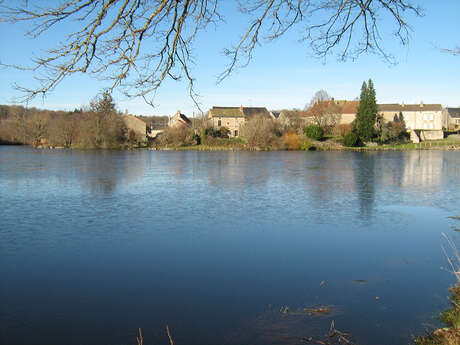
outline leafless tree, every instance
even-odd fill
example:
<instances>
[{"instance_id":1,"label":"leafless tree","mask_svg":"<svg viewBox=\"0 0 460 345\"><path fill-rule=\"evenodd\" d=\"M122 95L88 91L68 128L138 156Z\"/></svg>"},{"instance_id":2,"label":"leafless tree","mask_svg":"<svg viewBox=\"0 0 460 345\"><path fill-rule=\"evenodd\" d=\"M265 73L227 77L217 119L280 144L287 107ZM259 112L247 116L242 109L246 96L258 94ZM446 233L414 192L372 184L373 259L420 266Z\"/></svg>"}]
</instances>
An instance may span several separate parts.
<instances>
[{"instance_id":1,"label":"leafless tree","mask_svg":"<svg viewBox=\"0 0 460 345\"><path fill-rule=\"evenodd\" d=\"M271 119L266 117L258 116L254 116L245 122L241 128L241 136L247 140L249 147L254 148L265 148L270 147L274 145L278 139L276 135L276 126L275 122Z\"/></svg>"},{"instance_id":2,"label":"leafless tree","mask_svg":"<svg viewBox=\"0 0 460 345\"><path fill-rule=\"evenodd\" d=\"M45 94L52 90L65 78L73 74L88 73L107 79L111 90L118 87L128 96L140 96L150 103L156 91L167 78L177 80L185 77L188 82L190 94L195 101L194 80L191 71L193 60L191 49L197 34L205 30L210 23L218 23L223 19L218 10L219 0L65 0L49 2L5 0L0 2L0 20L12 23L27 22L32 26L26 35L35 38L52 29L62 33L62 43L33 61L31 66L8 66L35 71L39 85L32 87L16 86L25 93L26 99ZM376 53L390 61L391 56L382 45L384 37L380 32L384 23L386 28L391 20L394 35L404 45L408 44L410 28L406 19L412 14L421 15L421 10L409 0L239 0L239 11L250 18L248 24L236 44L224 51L230 61L217 80L222 81L237 68L249 64L257 44L278 39L294 27L304 33L298 38L305 44L309 44L314 55L324 57L336 51L341 59L354 58L365 52ZM69 25L76 29L65 34Z\"/></svg>"},{"instance_id":3,"label":"leafless tree","mask_svg":"<svg viewBox=\"0 0 460 345\"><path fill-rule=\"evenodd\" d=\"M50 145L57 146L61 146L69 148L76 140L78 132L79 126L79 122L77 119L78 114L60 114L55 116L50 123L48 131L48 140Z\"/></svg>"},{"instance_id":4,"label":"leafless tree","mask_svg":"<svg viewBox=\"0 0 460 345\"><path fill-rule=\"evenodd\" d=\"M308 116L312 117L312 122L321 127L324 131L329 133L340 121L341 117L341 106L335 102L331 96L324 90L321 90L316 92L307 106L307 110Z\"/></svg>"},{"instance_id":5,"label":"leafless tree","mask_svg":"<svg viewBox=\"0 0 460 345\"><path fill-rule=\"evenodd\" d=\"M332 97L324 90L320 90L316 92L315 92L314 96L311 99L308 104L306 104L304 109L307 110L314 106L316 103L321 102L328 101L332 99Z\"/></svg>"}]
</instances>

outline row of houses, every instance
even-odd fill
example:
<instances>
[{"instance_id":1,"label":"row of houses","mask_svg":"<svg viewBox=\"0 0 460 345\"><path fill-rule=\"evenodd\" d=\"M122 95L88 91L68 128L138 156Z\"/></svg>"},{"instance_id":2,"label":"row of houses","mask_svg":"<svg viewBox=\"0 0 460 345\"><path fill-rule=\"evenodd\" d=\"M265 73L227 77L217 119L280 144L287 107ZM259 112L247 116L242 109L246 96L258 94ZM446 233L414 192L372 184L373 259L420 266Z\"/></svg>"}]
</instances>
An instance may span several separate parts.
<instances>
[{"instance_id":1,"label":"row of houses","mask_svg":"<svg viewBox=\"0 0 460 345\"><path fill-rule=\"evenodd\" d=\"M458 130L460 127L460 108L443 108L441 104L425 104L422 102L419 104L378 104L378 113L383 117L384 121L393 121L397 119L404 121L406 129L411 134L411 140L415 142L426 140L436 140L444 138L444 130ZM273 119L282 123L290 125L297 122L306 125L310 124L315 122L315 118L314 109L309 109L305 111L269 111L264 107L213 107L208 114L208 120L215 129L224 126L229 130L229 136L234 137L238 137L241 131L241 126L249 119L253 116L262 116ZM350 124L355 120L359 105L359 101L336 100L326 101L328 107L333 105L336 107L331 107L335 113L337 124Z\"/></svg>"},{"instance_id":2,"label":"row of houses","mask_svg":"<svg viewBox=\"0 0 460 345\"><path fill-rule=\"evenodd\" d=\"M143 141L149 138L155 138L156 136L164 131L164 128L156 129L150 128L144 120L140 118L130 114L129 115L127 111L122 117L124 123L128 130L133 131L138 139L138 140ZM169 118L168 122L164 127L172 128L181 126L192 127L192 123L189 118L179 111L176 114Z\"/></svg>"},{"instance_id":3,"label":"row of houses","mask_svg":"<svg viewBox=\"0 0 460 345\"><path fill-rule=\"evenodd\" d=\"M385 121L393 121L397 119L404 121L406 130L410 133L412 142L443 139L445 130L460 130L460 108L444 108L439 104L421 104L378 104L378 112ZM230 107L214 106L208 112L207 120L209 125L216 129L223 127L227 128L229 137L240 137L241 129L245 122L256 116L268 118L290 126L295 123L302 125L307 125L315 122L315 111L314 107L304 111L270 111L265 107ZM350 124L355 120L359 105L359 101L331 100L322 103L333 112L337 124ZM163 130L148 130L146 123L137 117L127 114L122 117L127 128L133 130L139 136L155 138ZM192 127L192 121L179 111L175 115L169 118L168 127L174 127L183 126Z\"/></svg>"}]
</instances>

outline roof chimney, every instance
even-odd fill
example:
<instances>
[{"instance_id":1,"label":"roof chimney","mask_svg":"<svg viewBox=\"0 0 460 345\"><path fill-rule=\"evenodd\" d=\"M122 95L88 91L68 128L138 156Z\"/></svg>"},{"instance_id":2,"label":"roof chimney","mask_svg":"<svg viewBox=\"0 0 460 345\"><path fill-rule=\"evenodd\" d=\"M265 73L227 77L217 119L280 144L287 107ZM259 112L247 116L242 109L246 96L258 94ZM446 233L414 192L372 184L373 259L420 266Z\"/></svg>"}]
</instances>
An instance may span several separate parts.
<instances>
[{"instance_id":1,"label":"roof chimney","mask_svg":"<svg viewBox=\"0 0 460 345\"><path fill-rule=\"evenodd\" d=\"M420 107L423 107L424 105L423 99L420 103Z\"/></svg>"},{"instance_id":2,"label":"roof chimney","mask_svg":"<svg viewBox=\"0 0 460 345\"><path fill-rule=\"evenodd\" d=\"M244 109L242 105L241 104L239 109L241 113L243 113L243 109Z\"/></svg>"}]
</instances>

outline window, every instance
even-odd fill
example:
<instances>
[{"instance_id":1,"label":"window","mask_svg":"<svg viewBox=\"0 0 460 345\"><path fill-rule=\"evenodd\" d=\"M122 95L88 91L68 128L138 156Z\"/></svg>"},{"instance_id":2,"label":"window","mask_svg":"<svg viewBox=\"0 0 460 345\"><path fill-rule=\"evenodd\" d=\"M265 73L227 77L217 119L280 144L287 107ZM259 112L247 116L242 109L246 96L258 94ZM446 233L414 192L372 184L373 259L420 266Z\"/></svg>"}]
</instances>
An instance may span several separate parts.
<instances>
[{"instance_id":1,"label":"window","mask_svg":"<svg viewBox=\"0 0 460 345\"><path fill-rule=\"evenodd\" d=\"M424 114L423 117L424 120L428 120L428 114Z\"/></svg>"},{"instance_id":2,"label":"window","mask_svg":"<svg viewBox=\"0 0 460 345\"><path fill-rule=\"evenodd\" d=\"M430 114L430 120L434 120L434 114Z\"/></svg>"},{"instance_id":3,"label":"window","mask_svg":"<svg viewBox=\"0 0 460 345\"><path fill-rule=\"evenodd\" d=\"M237 137L238 135L238 130L235 130L234 132L234 136Z\"/></svg>"},{"instance_id":4,"label":"window","mask_svg":"<svg viewBox=\"0 0 460 345\"><path fill-rule=\"evenodd\" d=\"M221 120L218 120L218 125L220 128L221 124Z\"/></svg>"}]
</instances>

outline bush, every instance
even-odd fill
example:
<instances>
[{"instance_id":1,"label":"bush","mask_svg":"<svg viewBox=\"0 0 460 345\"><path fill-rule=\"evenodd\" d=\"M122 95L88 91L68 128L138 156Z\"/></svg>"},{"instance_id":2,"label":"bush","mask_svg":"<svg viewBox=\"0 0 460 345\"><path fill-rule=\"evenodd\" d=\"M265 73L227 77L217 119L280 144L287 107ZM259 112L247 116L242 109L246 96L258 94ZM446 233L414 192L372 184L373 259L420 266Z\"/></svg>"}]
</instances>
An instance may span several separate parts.
<instances>
[{"instance_id":1,"label":"bush","mask_svg":"<svg viewBox=\"0 0 460 345\"><path fill-rule=\"evenodd\" d=\"M383 125L381 129L379 140L382 143L389 143L396 142L401 140L405 140L405 131L401 123L402 122L396 122L392 121Z\"/></svg>"},{"instance_id":2,"label":"bush","mask_svg":"<svg viewBox=\"0 0 460 345\"><path fill-rule=\"evenodd\" d=\"M334 135L344 137L345 135L353 130L353 125L351 124L338 124L333 128L332 133Z\"/></svg>"},{"instance_id":3,"label":"bush","mask_svg":"<svg viewBox=\"0 0 460 345\"><path fill-rule=\"evenodd\" d=\"M309 141L305 140L305 142L304 140L301 146L301 150L307 151L311 149L312 147L311 143Z\"/></svg>"},{"instance_id":4,"label":"bush","mask_svg":"<svg viewBox=\"0 0 460 345\"><path fill-rule=\"evenodd\" d=\"M193 129L183 126L179 126L177 127L167 128L164 132L160 134L156 140L157 144L161 147L175 147L196 145L199 137L195 134Z\"/></svg>"},{"instance_id":5,"label":"bush","mask_svg":"<svg viewBox=\"0 0 460 345\"><path fill-rule=\"evenodd\" d=\"M249 148L257 148L261 149L269 147L272 148L276 148L277 144L278 138L275 132L276 127L274 121L268 118L256 116L248 120L244 124L241 128L241 137L246 138Z\"/></svg>"},{"instance_id":6,"label":"bush","mask_svg":"<svg viewBox=\"0 0 460 345\"><path fill-rule=\"evenodd\" d=\"M297 150L301 149L302 141L294 130L290 130L283 136L285 147L288 150Z\"/></svg>"},{"instance_id":7,"label":"bush","mask_svg":"<svg viewBox=\"0 0 460 345\"><path fill-rule=\"evenodd\" d=\"M359 138L354 132L350 132L346 134L345 133L343 140L343 142L344 146L349 147L356 147L358 144Z\"/></svg>"},{"instance_id":8,"label":"bush","mask_svg":"<svg viewBox=\"0 0 460 345\"><path fill-rule=\"evenodd\" d=\"M304 131L306 135L310 138L315 140L319 140L323 137L324 133L323 129L317 125L310 125L306 127L305 127Z\"/></svg>"},{"instance_id":9,"label":"bush","mask_svg":"<svg viewBox=\"0 0 460 345\"><path fill-rule=\"evenodd\" d=\"M222 138L228 138L228 135L229 131L226 127L222 126L222 128L221 126L218 132L218 136Z\"/></svg>"}]
</instances>

